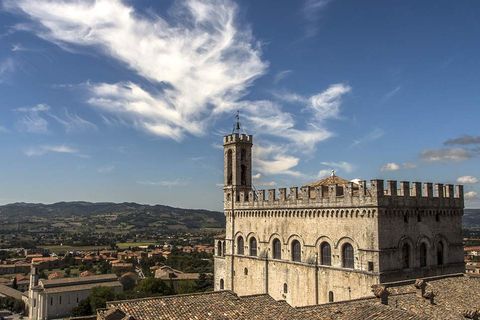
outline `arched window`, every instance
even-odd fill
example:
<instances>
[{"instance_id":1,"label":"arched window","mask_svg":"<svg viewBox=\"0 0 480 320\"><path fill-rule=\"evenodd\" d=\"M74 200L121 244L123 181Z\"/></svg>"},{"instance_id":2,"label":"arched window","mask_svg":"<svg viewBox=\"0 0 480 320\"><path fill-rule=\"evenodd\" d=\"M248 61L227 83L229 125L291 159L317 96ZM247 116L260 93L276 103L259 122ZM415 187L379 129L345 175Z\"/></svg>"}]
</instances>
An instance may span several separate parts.
<instances>
[{"instance_id":1,"label":"arched window","mask_svg":"<svg viewBox=\"0 0 480 320\"><path fill-rule=\"evenodd\" d=\"M224 290L224 280L222 279L220 279L220 290Z\"/></svg>"},{"instance_id":2,"label":"arched window","mask_svg":"<svg viewBox=\"0 0 480 320\"><path fill-rule=\"evenodd\" d=\"M248 268L244 268L244 275L248 275Z\"/></svg>"},{"instance_id":3,"label":"arched window","mask_svg":"<svg viewBox=\"0 0 480 320\"><path fill-rule=\"evenodd\" d=\"M257 256L257 243L256 238L252 237L249 242L249 252L250 256Z\"/></svg>"},{"instance_id":4,"label":"arched window","mask_svg":"<svg viewBox=\"0 0 480 320\"><path fill-rule=\"evenodd\" d=\"M403 269L407 269L410 268L410 248L409 244L405 243L402 247L402 267Z\"/></svg>"},{"instance_id":5,"label":"arched window","mask_svg":"<svg viewBox=\"0 0 480 320\"><path fill-rule=\"evenodd\" d=\"M237 239L237 254L242 255L244 254L244 240L242 236L239 236Z\"/></svg>"},{"instance_id":6,"label":"arched window","mask_svg":"<svg viewBox=\"0 0 480 320\"><path fill-rule=\"evenodd\" d=\"M217 243L217 254L218 256L222 256L223 252L222 243L223 242L219 241Z\"/></svg>"},{"instance_id":7,"label":"arched window","mask_svg":"<svg viewBox=\"0 0 480 320\"><path fill-rule=\"evenodd\" d=\"M421 243L420 246L419 251L420 263L420 267L424 267L427 266L427 247L425 243Z\"/></svg>"},{"instance_id":8,"label":"arched window","mask_svg":"<svg viewBox=\"0 0 480 320\"><path fill-rule=\"evenodd\" d=\"M437 245L437 265L443 265L444 263L444 247L442 242L440 240Z\"/></svg>"},{"instance_id":9,"label":"arched window","mask_svg":"<svg viewBox=\"0 0 480 320\"><path fill-rule=\"evenodd\" d=\"M334 302L334 293L331 291L329 291L328 296L329 302Z\"/></svg>"},{"instance_id":10,"label":"arched window","mask_svg":"<svg viewBox=\"0 0 480 320\"><path fill-rule=\"evenodd\" d=\"M241 185L245 185L247 184L246 180L247 174L247 169L246 165L241 164L243 165L240 166L241 172L240 170L241 176Z\"/></svg>"},{"instance_id":11,"label":"arched window","mask_svg":"<svg viewBox=\"0 0 480 320\"><path fill-rule=\"evenodd\" d=\"M281 259L281 243L279 239L274 239L273 242L273 259Z\"/></svg>"},{"instance_id":12,"label":"arched window","mask_svg":"<svg viewBox=\"0 0 480 320\"><path fill-rule=\"evenodd\" d=\"M296 261L300 262L301 260L301 246L299 241L298 240L294 240L291 245L292 255L292 261Z\"/></svg>"},{"instance_id":13,"label":"arched window","mask_svg":"<svg viewBox=\"0 0 480 320\"><path fill-rule=\"evenodd\" d=\"M226 247L224 242L222 242L223 251L222 255L225 256L226 251Z\"/></svg>"},{"instance_id":14,"label":"arched window","mask_svg":"<svg viewBox=\"0 0 480 320\"><path fill-rule=\"evenodd\" d=\"M320 246L321 257L320 262L321 265L326 265L330 266L331 264L331 247L329 243L327 242L322 242Z\"/></svg>"},{"instance_id":15,"label":"arched window","mask_svg":"<svg viewBox=\"0 0 480 320\"><path fill-rule=\"evenodd\" d=\"M284 294L287 294L288 292L288 285L285 283L284 282L283 289Z\"/></svg>"},{"instance_id":16,"label":"arched window","mask_svg":"<svg viewBox=\"0 0 480 320\"><path fill-rule=\"evenodd\" d=\"M347 243L343 245L342 250L342 266L345 268L349 268L353 269L354 267L354 250L351 244Z\"/></svg>"},{"instance_id":17,"label":"arched window","mask_svg":"<svg viewBox=\"0 0 480 320\"><path fill-rule=\"evenodd\" d=\"M227 151L227 185L231 185L232 183L232 176L233 178L232 171L232 167L233 163L232 158L232 151L231 149Z\"/></svg>"}]
</instances>

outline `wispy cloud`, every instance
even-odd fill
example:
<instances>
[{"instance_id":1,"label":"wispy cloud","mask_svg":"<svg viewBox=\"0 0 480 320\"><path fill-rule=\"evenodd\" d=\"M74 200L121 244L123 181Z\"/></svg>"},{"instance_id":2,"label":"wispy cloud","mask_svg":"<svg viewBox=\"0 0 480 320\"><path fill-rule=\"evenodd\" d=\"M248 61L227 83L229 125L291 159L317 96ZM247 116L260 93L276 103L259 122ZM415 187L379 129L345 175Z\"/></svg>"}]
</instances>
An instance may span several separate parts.
<instances>
[{"instance_id":1,"label":"wispy cloud","mask_svg":"<svg viewBox=\"0 0 480 320\"><path fill-rule=\"evenodd\" d=\"M383 130L379 128L376 128L364 136L357 139L353 141L352 146L357 146L370 142L377 140L384 136L384 132Z\"/></svg>"},{"instance_id":2,"label":"wispy cloud","mask_svg":"<svg viewBox=\"0 0 480 320\"><path fill-rule=\"evenodd\" d=\"M16 129L23 132L34 133L39 133L41 134L48 133L49 129L48 130L49 125L48 121L44 117L44 113L51 109L47 104L38 104L32 107L21 107L14 110L22 115L16 123Z\"/></svg>"},{"instance_id":3,"label":"wispy cloud","mask_svg":"<svg viewBox=\"0 0 480 320\"><path fill-rule=\"evenodd\" d=\"M392 98L400 92L402 88L401 86L397 86L385 94L382 98L382 102L386 102Z\"/></svg>"},{"instance_id":4,"label":"wispy cloud","mask_svg":"<svg viewBox=\"0 0 480 320\"><path fill-rule=\"evenodd\" d=\"M319 26L319 22L321 18L323 9L324 11L328 5L333 0L305 0L304 4L302 8L302 13L304 17L306 22L305 28L305 34L306 38L315 36L317 34Z\"/></svg>"},{"instance_id":5,"label":"wispy cloud","mask_svg":"<svg viewBox=\"0 0 480 320\"><path fill-rule=\"evenodd\" d=\"M425 161L432 162L441 162L458 161L462 161L467 160L473 157L472 152L466 149L462 148L445 148L443 149L438 149L424 150L420 155L421 159Z\"/></svg>"},{"instance_id":6,"label":"wispy cloud","mask_svg":"<svg viewBox=\"0 0 480 320\"><path fill-rule=\"evenodd\" d=\"M80 132L85 131L98 130L97 126L93 123L83 118L77 114L70 112L66 109L64 115L60 116L52 113L48 113L48 115L62 125L67 133Z\"/></svg>"},{"instance_id":7,"label":"wispy cloud","mask_svg":"<svg viewBox=\"0 0 480 320\"><path fill-rule=\"evenodd\" d=\"M0 84L6 81L8 76L15 70L15 63L13 58L6 58L2 60L0 60Z\"/></svg>"},{"instance_id":8,"label":"wispy cloud","mask_svg":"<svg viewBox=\"0 0 480 320\"><path fill-rule=\"evenodd\" d=\"M476 145L476 144L480 145L480 136L477 136L466 135L452 139L450 139L444 142L444 145Z\"/></svg>"},{"instance_id":9,"label":"wispy cloud","mask_svg":"<svg viewBox=\"0 0 480 320\"><path fill-rule=\"evenodd\" d=\"M275 74L273 81L274 84L277 84L284 79L289 76L292 72L292 70L284 70Z\"/></svg>"},{"instance_id":10,"label":"wispy cloud","mask_svg":"<svg viewBox=\"0 0 480 320\"><path fill-rule=\"evenodd\" d=\"M457 183L464 184L475 184L479 182L478 178L477 178L473 176L462 176L458 178L457 179Z\"/></svg>"},{"instance_id":11,"label":"wispy cloud","mask_svg":"<svg viewBox=\"0 0 480 320\"><path fill-rule=\"evenodd\" d=\"M50 41L66 46L94 47L108 56L122 62L140 76L149 81L156 87L147 89L135 82L105 83L92 84L88 87L90 96L89 104L122 118L135 127L153 134L180 140L187 134L202 135L211 117L235 108L235 103L241 98L252 81L266 71L267 63L261 60L258 45L247 28L240 29L236 21L237 6L231 1L212 1L206 2L195 0L181 1L171 9L172 13L169 20L156 16L155 18L143 16L132 7L119 0L77 1L73 2L40 0L35 2L24 0L6 0L6 8L10 10L20 10L37 25L29 30Z\"/></svg>"},{"instance_id":12,"label":"wispy cloud","mask_svg":"<svg viewBox=\"0 0 480 320\"><path fill-rule=\"evenodd\" d=\"M177 187L186 186L190 183L187 181L177 179L175 180L170 180L150 181L137 181L137 184L143 185L150 186L171 187Z\"/></svg>"},{"instance_id":13,"label":"wispy cloud","mask_svg":"<svg viewBox=\"0 0 480 320\"><path fill-rule=\"evenodd\" d=\"M24 150L24 154L30 157L36 156L40 156L44 155L48 153L55 153L72 154L76 154L80 151L70 146L66 145L41 145L43 146L38 146L27 148L29 149Z\"/></svg>"}]
</instances>

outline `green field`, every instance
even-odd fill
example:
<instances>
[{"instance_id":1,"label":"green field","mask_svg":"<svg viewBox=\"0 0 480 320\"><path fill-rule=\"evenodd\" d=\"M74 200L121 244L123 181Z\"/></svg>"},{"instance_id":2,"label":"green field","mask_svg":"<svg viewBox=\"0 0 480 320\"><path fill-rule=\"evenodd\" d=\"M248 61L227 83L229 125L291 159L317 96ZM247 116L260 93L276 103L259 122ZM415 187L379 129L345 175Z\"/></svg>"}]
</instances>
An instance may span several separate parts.
<instances>
[{"instance_id":1,"label":"green field","mask_svg":"<svg viewBox=\"0 0 480 320\"><path fill-rule=\"evenodd\" d=\"M154 245L158 245L158 243L152 242L120 242L116 244L119 249L125 249L131 247L145 246Z\"/></svg>"}]
</instances>

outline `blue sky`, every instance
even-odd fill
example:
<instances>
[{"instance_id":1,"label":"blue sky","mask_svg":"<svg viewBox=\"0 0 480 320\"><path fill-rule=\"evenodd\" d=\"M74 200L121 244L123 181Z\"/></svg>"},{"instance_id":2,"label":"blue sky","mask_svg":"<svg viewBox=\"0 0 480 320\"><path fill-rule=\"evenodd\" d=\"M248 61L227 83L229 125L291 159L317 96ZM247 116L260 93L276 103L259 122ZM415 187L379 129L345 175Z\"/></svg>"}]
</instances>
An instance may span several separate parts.
<instances>
[{"instance_id":1,"label":"blue sky","mask_svg":"<svg viewBox=\"0 0 480 320\"><path fill-rule=\"evenodd\" d=\"M92 1L0 0L0 181L0 203L75 200L156 203L185 207L216 209L222 208L222 136L232 130L234 112L240 109L243 126L247 132L255 135L254 164L254 182L258 189L298 185L323 177L332 169L345 178L410 180L465 184L467 207L479 207L480 151L480 62L480 3L476 1L377 1L333 0L279 1L136 1L102 0Z\"/></svg>"}]
</instances>

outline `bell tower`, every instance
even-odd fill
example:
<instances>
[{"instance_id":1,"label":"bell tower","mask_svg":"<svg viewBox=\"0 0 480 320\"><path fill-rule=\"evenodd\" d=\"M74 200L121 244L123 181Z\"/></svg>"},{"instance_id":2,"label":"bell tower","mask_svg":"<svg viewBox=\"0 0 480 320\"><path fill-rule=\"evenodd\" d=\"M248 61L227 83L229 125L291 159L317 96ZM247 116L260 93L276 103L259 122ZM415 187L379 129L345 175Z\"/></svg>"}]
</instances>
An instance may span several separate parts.
<instances>
[{"instance_id":1,"label":"bell tower","mask_svg":"<svg viewBox=\"0 0 480 320\"><path fill-rule=\"evenodd\" d=\"M239 191L245 191L247 195L252 187L252 152L253 139L252 135L248 135L240 132L240 127L239 116L237 112L237 121L231 134L224 136L224 184L225 202L235 200L234 197L239 199Z\"/></svg>"}]
</instances>

